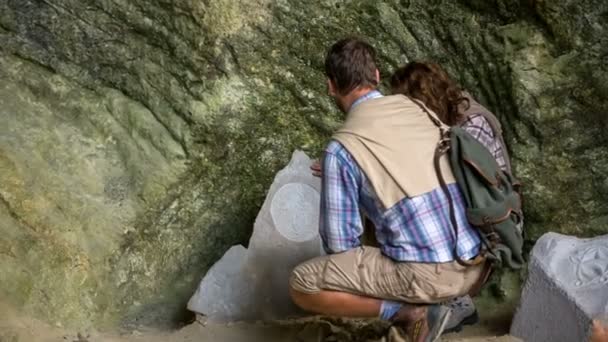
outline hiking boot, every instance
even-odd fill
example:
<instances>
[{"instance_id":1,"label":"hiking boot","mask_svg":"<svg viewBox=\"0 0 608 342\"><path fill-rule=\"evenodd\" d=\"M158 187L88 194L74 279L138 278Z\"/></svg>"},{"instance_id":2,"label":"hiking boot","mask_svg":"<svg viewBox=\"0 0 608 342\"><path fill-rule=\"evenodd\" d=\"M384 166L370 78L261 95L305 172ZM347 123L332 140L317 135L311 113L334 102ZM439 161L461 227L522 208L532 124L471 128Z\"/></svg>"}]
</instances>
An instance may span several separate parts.
<instances>
[{"instance_id":1,"label":"hiking boot","mask_svg":"<svg viewBox=\"0 0 608 342\"><path fill-rule=\"evenodd\" d=\"M410 342L434 342L439 339L449 319L451 311L447 306L437 305L420 306L415 310L402 309L396 314L393 322L397 325L401 325Z\"/></svg>"},{"instance_id":2,"label":"hiking boot","mask_svg":"<svg viewBox=\"0 0 608 342\"><path fill-rule=\"evenodd\" d=\"M465 294L465 296L457 297L441 304L451 308L451 316L445 327L444 333L459 332L462 330L464 325L471 325L476 324L479 320L478 314L474 304L470 296Z\"/></svg>"}]
</instances>

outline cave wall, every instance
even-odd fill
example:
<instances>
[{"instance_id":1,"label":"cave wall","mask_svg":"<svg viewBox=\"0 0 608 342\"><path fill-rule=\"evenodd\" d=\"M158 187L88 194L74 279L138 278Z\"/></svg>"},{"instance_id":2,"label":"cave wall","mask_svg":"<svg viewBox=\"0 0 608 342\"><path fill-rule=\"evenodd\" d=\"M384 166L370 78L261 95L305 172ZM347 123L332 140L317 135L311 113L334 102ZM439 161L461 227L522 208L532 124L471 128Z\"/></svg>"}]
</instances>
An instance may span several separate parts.
<instances>
[{"instance_id":1,"label":"cave wall","mask_svg":"<svg viewBox=\"0 0 608 342\"><path fill-rule=\"evenodd\" d=\"M517 175L524 183L527 230L531 241L547 230L586 236L608 232L608 80L608 3L601 0L572 1L492 0L427 1L423 0L344 1L228 0L177 1L159 0L0 0L0 287L0 298L24 313L64 327L108 327L176 322L183 313L183 305L208 267L232 244L246 242L255 216L275 172L285 164L296 147L316 156L341 118L327 96L321 67L327 46L346 35L364 36L377 48L385 80L394 68L412 59L431 59L442 63L461 83L501 118Z\"/></svg>"}]
</instances>

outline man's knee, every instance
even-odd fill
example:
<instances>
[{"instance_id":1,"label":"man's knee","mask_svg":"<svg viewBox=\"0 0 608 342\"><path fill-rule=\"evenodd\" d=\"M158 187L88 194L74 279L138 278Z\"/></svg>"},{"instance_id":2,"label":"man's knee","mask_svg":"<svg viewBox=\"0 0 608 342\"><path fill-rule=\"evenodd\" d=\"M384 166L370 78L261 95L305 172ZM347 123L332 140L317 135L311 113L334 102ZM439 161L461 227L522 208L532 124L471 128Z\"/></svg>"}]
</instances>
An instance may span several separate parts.
<instances>
[{"instance_id":1,"label":"man's knee","mask_svg":"<svg viewBox=\"0 0 608 342\"><path fill-rule=\"evenodd\" d=\"M297 306L306 311L310 311L312 310L310 297L321 290L317 285L317 274L311 273L305 262L304 264L297 266L292 272L289 283L289 288L291 299Z\"/></svg>"},{"instance_id":2,"label":"man's knee","mask_svg":"<svg viewBox=\"0 0 608 342\"><path fill-rule=\"evenodd\" d=\"M324 261L318 258L303 263L295 267L291 274L289 281L290 291L292 294L295 290L299 293L308 294L316 293L322 290L320 287L323 265L322 264Z\"/></svg>"},{"instance_id":3,"label":"man's knee","mask_svg":"<svg viewBox=\"0 0 608 342\"><path fill-rule=\"evenodd\" d=\"M292 272L289 283L290 291L296 291L302 293L312 293L317 292L321 290L317 285L316 277L314 275L303 273L296 268Z\"/></svg>"},{"instance_id":4,"label":"man's knee","mask_svg":"<svg viewBox=\"0 0 608 342\"><path fill-rule=\"evenodd\" d=\"M307 294L299 291L300 290L294 289L290 284L290 290L289 288L291 298L294 303L295 304L299 307L304 310L308 310L309 309L307 306L308 301L306 300Z\"/></svg>"}]
</instances>

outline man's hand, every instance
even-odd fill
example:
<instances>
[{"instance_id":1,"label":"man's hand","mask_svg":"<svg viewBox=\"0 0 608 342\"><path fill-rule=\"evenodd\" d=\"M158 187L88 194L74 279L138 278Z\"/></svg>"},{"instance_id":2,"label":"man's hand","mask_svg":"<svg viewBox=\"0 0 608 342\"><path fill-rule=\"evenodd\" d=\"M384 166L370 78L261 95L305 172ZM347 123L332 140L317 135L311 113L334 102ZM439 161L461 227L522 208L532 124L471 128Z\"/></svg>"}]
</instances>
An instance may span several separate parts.
<instances>
[{"instance_id":1,"label":"man's hand","mask_svg":"<svg viewBox=\"0 0 608 342\"><path fill-rule=\"evenodd\" d=\"M320 177L322 176L322 168L320 160L319 161L318 159L314 161L310 168L312 171L313 176Z\"/></svg>"},{"instance_id":2,"label":"man's hand","mask_svg":"<svg viewBox=\"0 0 608 342\"><path fill-rule=\"evenodd\" d=\"M608 327L603 326L600 321L594 319L593 324L592 331L592 335L590 341L591 342L608 342Z\"/></svg>"}]
</instances>

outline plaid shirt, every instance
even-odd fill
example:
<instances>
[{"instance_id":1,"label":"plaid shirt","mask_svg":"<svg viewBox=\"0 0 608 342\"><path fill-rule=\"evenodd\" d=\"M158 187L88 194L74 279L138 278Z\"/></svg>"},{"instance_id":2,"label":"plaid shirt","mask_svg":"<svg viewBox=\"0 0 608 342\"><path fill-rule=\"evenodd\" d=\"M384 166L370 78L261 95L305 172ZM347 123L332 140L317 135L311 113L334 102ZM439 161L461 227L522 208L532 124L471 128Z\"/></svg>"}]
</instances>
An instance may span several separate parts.
<instances>
[{"instance_id":1,"label":"plaid shirt","mask_svg":"<svg viewBox=\"0 0 608 342\"><path fill-rule=\"evenodd\" d=\"M427 262L439 263L453 261L454 233L449 220L449 203L440 188L412 198L405 198L390 208L384 209L367 178L348 151L338 141L331 141L326 149L323 164L320 225L320 234L327 254L338 253L352 249L361 245L360 237L363 233L363 225L360 210L370 219L376 228L376 237L384 254L396 261ZM457 185L453 184L448 186L456 206L456 218L459 230L457 251L460 257L466 260L475 257L479 250L480 241L477 233L466 220L463 197ZM370 95L364 99L380 96L379 93Z\"/></svg>"},{"instance_id":2,"label":"plaid shirt","mask_svg":"<svg viewBox=\"0 0 608 342\"><path fill-rule=\"evenodd\" d=\"M496 160L499 166L502 170L506 170L506 164L502 146L500 142L496 139L491 126L487 120L480 114L474 114L468 116L464 122L460 126L470 134L490 151Z\"/></svg>"}]
</instances>

